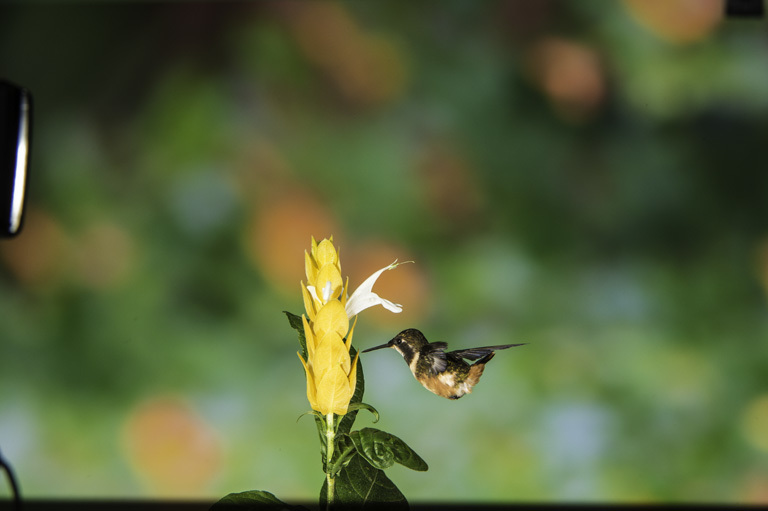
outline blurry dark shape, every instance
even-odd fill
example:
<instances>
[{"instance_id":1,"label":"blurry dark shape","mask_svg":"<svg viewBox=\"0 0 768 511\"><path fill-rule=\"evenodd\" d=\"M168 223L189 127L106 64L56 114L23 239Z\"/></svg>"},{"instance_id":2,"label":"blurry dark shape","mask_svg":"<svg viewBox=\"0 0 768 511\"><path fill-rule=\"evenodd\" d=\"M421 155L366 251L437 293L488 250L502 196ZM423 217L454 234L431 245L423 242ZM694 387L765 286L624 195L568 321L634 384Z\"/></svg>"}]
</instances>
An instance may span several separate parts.
<instances>
[{"instance_id":1,"label":"blurry dark shape","mask_svg":"<svg viewBox=\"0 0 768 511\"><path fill-rule=\"evenodd\" d=\"M509 0L498 4L499 13L497 21L503 24L504 35L513 42L518 43L534 39L541 36L549 27L554 17L557 6L550 0L541 0L534 2L523 0Z\"/></svg>"},{"instance_id":2,"label":"blurry dark shape","mask_svg":"<svg viewBox=\"0 0 768 511\"><path fill-rule=\"evenodd\" d=\"M21 504L19 488L13 471L9 463L5 459L0 451L0 467L5 473L12 491L14 502L14 508L18 510L21 509Z\"/></svg>"},{"instance_id":3,"label":"blurry dark shape","mask_svg":"<svg viewBox=\"0 0 768 511\"><path fill-rule=\"evenodd\" d=\"M763 288L763 290L768 297L768 240L763 240L758 246L756 252L756 267L758 279Z\"/></svg>"},{"instance_id":4,"label":"blurry dark shape","mask_svg":"<svg viewBox=\"0 0 768 511\"><path fill-rule=\"evenodd\" d=\"M764 16L764 0L726 0L725 11L726 16L731 17L760 17Z\"/></svg>"},{"instance_id":5,"label":"blurry dark shape","mask_svg":"<svg viewBox=\"0 0 768 511\"><path fill-rule=\"evenodd\" d=\"M29 127L31 112L31 97L27 91L5 81L0 81L0 214L7 215L8 222L0 233L4 236L13 236L20 231L24 202L24 191L26 184L26 174L29 146ZM21 499L18 484L12 468L0 451L0 468L5 473L12 492L15 510L21 509Z\"/></svg>"},{"instance_id":6,"label":"blurry dark shape","mask_svg":"<svg viewBox=\"0 0 768 511\"><path fill-rule=\"evenodd\" d=\"M0 215L8 219L0 230L0 236L13 236L19 232L22 224L25 190L27 178L31 113L31 95L24 89L5 81L0 80Z\"/></svg>"}]
</instances>

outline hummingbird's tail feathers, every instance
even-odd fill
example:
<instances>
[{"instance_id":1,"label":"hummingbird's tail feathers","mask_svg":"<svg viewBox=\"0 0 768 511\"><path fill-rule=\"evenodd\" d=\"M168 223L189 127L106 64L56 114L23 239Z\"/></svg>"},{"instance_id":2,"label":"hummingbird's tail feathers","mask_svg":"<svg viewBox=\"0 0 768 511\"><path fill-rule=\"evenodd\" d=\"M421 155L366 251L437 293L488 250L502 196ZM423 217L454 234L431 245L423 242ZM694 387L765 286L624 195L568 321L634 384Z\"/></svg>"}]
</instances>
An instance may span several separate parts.
<instances>
[{"instance_id":1,"label":"hummingbird's tail feathers","mask_svg":"<svg viewBox=\"0 0 768 511\"><path fill-rule=\"evenodd\" d=\"M529 343L519 343L517 344L510 344L502 345L490 346L483 349L487 349L498 350L504 349L508 349L507 348L520 346L528 344Z\"/></svg>"},{"instance_id":2,"label":"hummingbird's tail feathers","mask_svg":"<svg viewBox=\"0 0 768 511\"><path fill-rule=\"evenodd\" d=\"M488 362L495 356L495 351L491 351L471 365L471 367L479 366L479 370L478 379L482 372L482 371L485 365Z\"/></svg>"},{"instance_id":3,"label":"hummingbird's tail feathers","mask_svg":"<svg viewBox=\"0 0 768 511\"><path fill-rule=\"evenodd\" d=\"M452 355L469 360L477 360L495 351L523 345L528 343L524 343L520 344L515 344L501 345L482 347L453 351L449 353Z\"/></svg>"}]
</instances>

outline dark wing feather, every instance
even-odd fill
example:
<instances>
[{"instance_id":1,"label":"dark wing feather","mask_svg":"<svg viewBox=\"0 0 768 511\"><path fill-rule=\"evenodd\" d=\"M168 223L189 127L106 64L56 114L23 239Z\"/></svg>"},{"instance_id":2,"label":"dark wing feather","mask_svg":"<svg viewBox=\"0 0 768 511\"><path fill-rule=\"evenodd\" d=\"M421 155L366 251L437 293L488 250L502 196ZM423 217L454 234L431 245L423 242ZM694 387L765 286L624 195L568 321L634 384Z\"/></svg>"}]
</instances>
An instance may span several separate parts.
<instances>
[{"instance_id":1,"label":"dark wing feather","mask_svg":"<svg viewBox=\"0 0 768 511\"><path fill-rule=\"evenodd\" d=\"M434 342L427 344L425 352L426 354L430 355L431 365L431 371L435 374L445 371L447 364L445 349L447 348L447 343L443 342Z\"/></svg>"},{"instance_id":2,"label":"dark wing feather","mask_svg":"<svg viewBox=\"0 0 768 511\"><path fill-rule=\"evenodd\" d=\"M447 348L448 344L445 342L431 342L426 345L426 351L428 352L443 351Z\"/></svg>"},{"instance_id":3,"label":"dark wing feather","mask_svg":"<svg viewBox=\"0 0 768 511\"><path fill-rule=\"evenodd\" d=\"M525 342L521 344L512 344L481 347L452 351L447 354L453 357L470 360L477 360L497 350L505 349L526 344Z\"/></svg>"}]
</instances>

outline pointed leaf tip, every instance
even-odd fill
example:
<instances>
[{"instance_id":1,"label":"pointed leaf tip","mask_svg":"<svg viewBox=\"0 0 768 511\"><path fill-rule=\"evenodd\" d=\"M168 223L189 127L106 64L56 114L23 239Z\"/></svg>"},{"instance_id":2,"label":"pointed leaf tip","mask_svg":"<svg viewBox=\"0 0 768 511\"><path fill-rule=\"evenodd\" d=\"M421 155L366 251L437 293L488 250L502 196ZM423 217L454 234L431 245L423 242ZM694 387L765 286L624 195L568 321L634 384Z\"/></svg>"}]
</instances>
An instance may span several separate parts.
<instances>
[{"instance_id":1,"label":"pointed leaf tip","mask_svg":"<svg viewBox=\"0 0 768 511\"><path fill-rule=\"evenodd\" d=\"M306 507L289 505L279 499L269 492L261 490L251 490L238 493L230 493L214 504L210 509L212 511L221 511L234 509L243 510L276 509L297 510L307 510Z\"/></svg>"},{"instance_id":2,"label":"pointed leaf tip","mask_svg":"<svg viewBox=\"0 0 768 511\"><path fill-rule=\"evenodd\" d=\"M364 428L358 431L353 431L350 436L359 454L374 467L378 469L385 469L391 466L396 462L408 468L418 471L428 471L428 464L402 440L394 435L374 428Z\"/></svg>"}]
</instances>

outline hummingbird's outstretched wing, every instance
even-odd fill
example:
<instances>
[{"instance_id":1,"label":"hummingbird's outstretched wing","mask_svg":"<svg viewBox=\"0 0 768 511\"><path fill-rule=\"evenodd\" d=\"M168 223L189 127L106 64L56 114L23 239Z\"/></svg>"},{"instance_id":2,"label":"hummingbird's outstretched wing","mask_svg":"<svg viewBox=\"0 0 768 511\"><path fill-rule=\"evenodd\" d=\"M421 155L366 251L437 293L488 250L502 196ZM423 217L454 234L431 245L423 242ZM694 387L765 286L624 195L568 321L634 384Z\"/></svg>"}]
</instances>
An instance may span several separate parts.
<instances>
[{"instance_id":1,"label":"hummingbird's outstretched wing","mask_svg":"<svg viewBox=\"0 0 768 511\"><path fill-rule=\"evenodd\" d=\"M447 355L457 358L471 360L473 361L481 358L497 350L506 349L512 347L524 345L528 343L523 343L519 344L515 344L499 345L473 348L462 350L451 351Z\"/></svg>"},{"instance_id":2,"label":"hummingbird's outstretched wing","mask_svg":"<svg viewBox=\"0 0 768 511\"><path fill-rule=\"evenodd\" d=\"M449 345L445 342L434 342L426 345L425 353L430 355L431 365L431 371L435 374L445 371L447 364L445 349Z\"/></svg>"}]
</instances>

